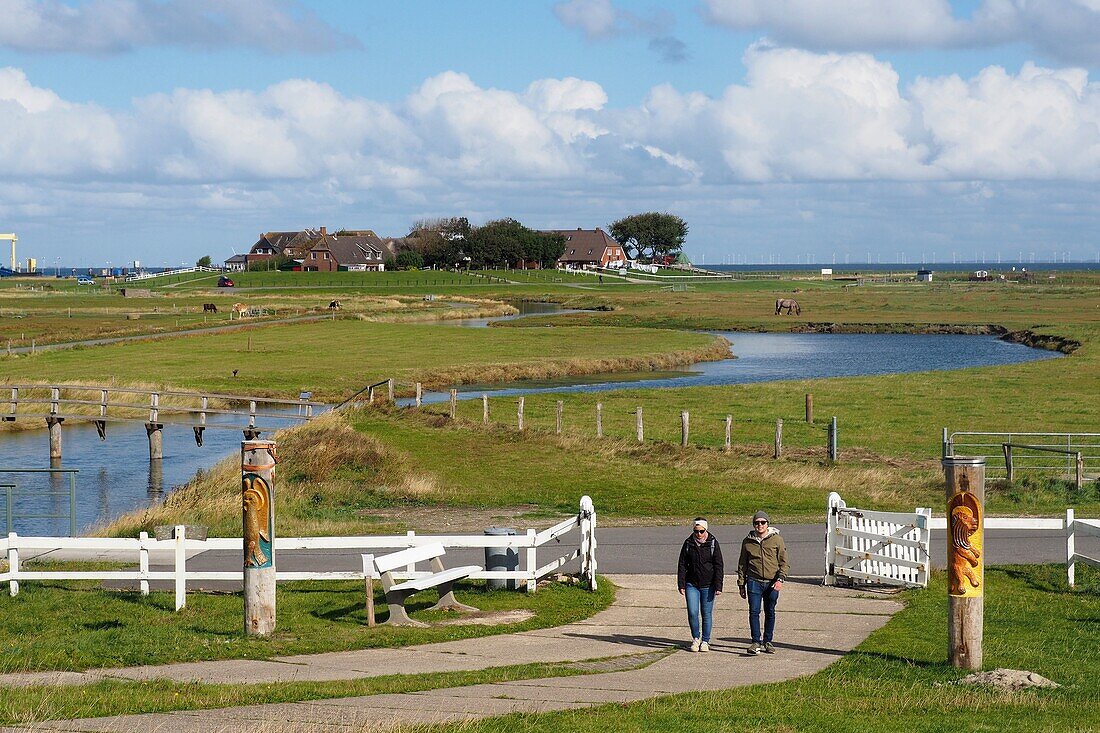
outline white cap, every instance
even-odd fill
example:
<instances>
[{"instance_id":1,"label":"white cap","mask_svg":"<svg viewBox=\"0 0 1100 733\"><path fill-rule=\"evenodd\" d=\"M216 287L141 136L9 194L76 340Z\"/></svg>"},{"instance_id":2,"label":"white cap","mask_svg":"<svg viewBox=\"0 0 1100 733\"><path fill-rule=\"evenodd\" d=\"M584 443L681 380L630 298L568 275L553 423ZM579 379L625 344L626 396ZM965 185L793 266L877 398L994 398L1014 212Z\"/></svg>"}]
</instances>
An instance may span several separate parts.
<instances>
[{"instance_id":1,"label":"white cap","mask_svg":"<svg viewBox=\"0 0 1100 733\"><path fill-rule=\"evenodd\" d=\"M705 530L708 529L708 522L703 519L694 520L693 527L698 528L700 527Z\"/></svg>"}]
</instances>

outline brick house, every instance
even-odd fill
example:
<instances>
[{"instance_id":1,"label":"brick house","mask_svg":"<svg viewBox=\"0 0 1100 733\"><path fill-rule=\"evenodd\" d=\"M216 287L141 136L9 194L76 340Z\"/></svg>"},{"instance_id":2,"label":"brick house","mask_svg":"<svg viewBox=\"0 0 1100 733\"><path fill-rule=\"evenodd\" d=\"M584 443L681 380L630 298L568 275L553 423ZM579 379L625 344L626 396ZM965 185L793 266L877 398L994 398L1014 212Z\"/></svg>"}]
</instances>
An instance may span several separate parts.
<instances>
[{"instance_id":1,"label":"brick house","mask_svg":"<svg viewBox=\"0 0 1100 733\"><path fill-rule=\"evenodd\" d=\"M319 230L308 229L299 231L281 232L268 232L262 233L257 241L245 256L245 269L251 264L278 256L285 256L300 262L304 259L313 243L326 235L326 228L321 226Z\"/></svg>"},{"instance_id":2,"label":"brick house","mask_svg":"<svg viewBox=\"0 0 1100 733\"><path fill-rule=\"evenodd\" d=\"M331 235L326 233L313 243L302 262L302 269L306 271L331 272L338 271L383 271L387 249L379 238L372 232L362 233Z\"/></svg>"},{"instance_id":3,"label":"brick house","mask_svg":"<svg viewBox=\"0 0 1100 733\"><path fill-rule=\"evenodd\" d=\"M625 262L626 256L621 245L603 230L597 227L593 230L576 229L572 230L550 230L545 233L562 235L565 239L565 251L557 262L559 268L572 269L590 269L598 267L607 267L612 264Z\"/></svg>"}]
</instances>

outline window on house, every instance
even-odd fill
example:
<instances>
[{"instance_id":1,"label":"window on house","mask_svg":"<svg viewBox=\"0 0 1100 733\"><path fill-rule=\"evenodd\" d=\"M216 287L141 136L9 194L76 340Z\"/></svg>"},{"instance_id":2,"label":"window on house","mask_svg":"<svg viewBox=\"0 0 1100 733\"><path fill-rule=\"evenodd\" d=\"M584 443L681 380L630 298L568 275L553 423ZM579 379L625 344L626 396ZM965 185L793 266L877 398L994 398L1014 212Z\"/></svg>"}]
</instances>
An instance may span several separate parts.
<instances>
[{"instance_id":1,"label":"window on house","mask_svg":"<svg viewBox=\"0 0 1100 733\"><path fill-rule=\"evenodd\" d=\"M330 258L330 253L326 251L326 252L323 253L323 257L325 260L329 260Z\"/></svg>"},{"instance_id":2,"label":"window on house","mask_svg":"<svg viewBox=\"0 0 1100 733\"><path fill-rule=\"evenodd\" d=\"M312 260L316 260L316 252L312 252L311 251L310 256Z\"/></svg>"}]
</instances>

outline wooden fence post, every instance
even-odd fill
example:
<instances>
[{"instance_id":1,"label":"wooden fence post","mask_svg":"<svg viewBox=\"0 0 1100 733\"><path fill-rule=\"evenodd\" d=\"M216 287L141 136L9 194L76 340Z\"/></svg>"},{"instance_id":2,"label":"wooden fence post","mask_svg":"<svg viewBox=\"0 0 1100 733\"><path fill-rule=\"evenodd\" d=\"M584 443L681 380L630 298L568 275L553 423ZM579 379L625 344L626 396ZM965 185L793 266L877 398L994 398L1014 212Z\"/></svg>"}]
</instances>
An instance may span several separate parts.
<instances>
[{"instance_id":1,"label":"wooden fence post","mask_svg":"<svg viewBox=\"0 0 1100 733\"><path fill-rule=\"evenodd\" d=\"M812 393L807 393L805 396L805 422L811 424L814 422L813 411L813 397Z\"/></svg>"},{"instance_id":2,"label":"wooden fence post","mask_svg":"<svg viewBox=\"0 0 1100 733\"><path fill-rule=\"evenodd\" d=\"M1006 479L1010 484L1013 480L1013 449L1011 444L1005 443L1002 446L1006 467Z\"/></svg>"},{"instance_id":3,"label":"wooden fence post","mask_svg":"<svg viewBox=\"0 0 1100 733\"><path fill-rule=\"evenodd\" d=\"M387 391L388 401L392 404L395 400L395 381L392 377L387 380Z\"/></svg>"},{"instance_id":4,"label":"wooden fence post","mask_svg":"<svg viewBox=\"0 0 1100 733\"><path fill-rule=\"evenodd\" d=\"M483 393L482 397L483 415L483 424L488 424L490 415L489 414L489 400L487 395Z\"/></svg>"},{"instance_id":5,"label":"wooden fence post","mask_svg":"<svg viewBox=\"0 0 1100 733\"><path fill-rule=\"evenodd\" d=\"M644 442L643 412L642 407L638 406L636 409L636 426L637 442Z\"/></svg>"},{"instance_id":6,"label":"wooden fence post","mask_svg":"<svg viewBox=\"0 0 1100 733\"><path fill-rule=\"evenodd\" d=\"M728 414L725 419L725 433L724 448L728 453L732 448L731 436L732 426L732 415Z\"/></svg>"},{"instance_id":7,"label":"wooden fence post","mask_svg":"<svg viewBox=\"0 0 1100 733\"><path fill-rule=\"evenodd\" d=\"M244 631L248 636L268 636L274 632L276 625L276 572L274 560L275 516L274 507L275 491L276 443L269 440L246 440L241 443L244 589Z\"/></svg>"},{"instance_id":8,"label":"wooden fence post","mask_svg":"<svg viewBox=\"0 0 1100 733\"><path fill-rule=\"evenodd\" d=\"M601 402L596 403L596 429L598 438L603 438L603 425L602 414L603 406Z\"/></svg>"},{"instance_id":9,"label":"wooden fence post","mask_svg":"<svg viewBox=\"0 0 1100 733\"><path fill-rule=\"evenodd\" d=\"M521 432L524 428L524 403L525 401L524 396L520 396L518 402L517 418L518 428Z\"/></svg>"},{"instance_id":10,"label":"wooden fence post","mask_svg":"<svg viewBox=\"0 0 1100 733\"><path fill-rule=\"evenodd\" d=\"M560 435L562 433L563 421L563 400L558 400L556 404L556 434Z\"/></svg>"},{"instance_id":11,"label":"wooden fence post","mask_svg":"<svg viewBox=\"0 0 1100 733\"><path fill-rule=\"evenodd\" d=\"M946 483L948 554L948 648L949 662L956 667L978 671L982 665L982 645L984 606L984 530L985 457L953 457L942 460Z\"/></svg>"},{"instance_id":12,"label":"wooden fence post","mask_svg":"<svg viewBox=\"0 0 1100 733\"><path fill-rule=\"evenodd\" d=\"M681 447L685 448L688 446L689 434L689 421L690 419L688 411L681 411Z\"/></svg>"},{"instance_id":13,"label":"wooden fence post","mask_svg":"<svg viewBox=\"0 0 1100 733\"><path fill-rule=\"evenodd\" d=\"M779 418L776 422L774 445L774 450L773 457L777 459L781 458L782 452L782 436L783 420Z\"/></svg>"},{"instance_id":14,"label":"wooden fence post","mask_svg":"<svg viewBox=\"0 0 1100 733\"><path fill-rule=\"evenodd\" d=\"M455 420L456 416L457 396L457 389L451 389L449 393L449 415L451 420Z\"/></svg>"},{"instance_id":15,"label":"wooden fence post","mask_svg":"<svg viewBox=\"0 0 1100 733\"><path fill-rule=\"evenodd\" d=\"M422 406L422 382L415 382L415 405L418 409Z\"/></svg>"},{"instance_id":16,"label":"wooden fence post","mask_svg":"<svg viewBox=\"0 0 1100 733\"><path fill-rule=\"evenodd\" d=\"M838 459L838 452L837 448L838 438L837 417L833 416L830 422L828 434L828 458L830 462L835 463Z\"/></svg>"},{"instance_id":17,"label":"wooden fence post","mask_svg":"<svg viewBox=\"0 0 1100 733\"><path fill-rule=\"evenodd\" d=\"M1080 490L1083 486L1084 470L1083 455L1080 451L1076 453L1076 466L1075 481L1076 489Z\"/></svg>"},{"instance_id":18,"label":"wooden fence post","mask_svg":"<svg viewBox=\"0 0 1100 733\"><path fill-rule=\"evenodd\" d=\"M374 558L373 554L363 554L362 557L364 578L365 582L365 609L368 627L372 627L376 626L374 595L374 568L373 564Z\"/></svg>"}]
</instances>

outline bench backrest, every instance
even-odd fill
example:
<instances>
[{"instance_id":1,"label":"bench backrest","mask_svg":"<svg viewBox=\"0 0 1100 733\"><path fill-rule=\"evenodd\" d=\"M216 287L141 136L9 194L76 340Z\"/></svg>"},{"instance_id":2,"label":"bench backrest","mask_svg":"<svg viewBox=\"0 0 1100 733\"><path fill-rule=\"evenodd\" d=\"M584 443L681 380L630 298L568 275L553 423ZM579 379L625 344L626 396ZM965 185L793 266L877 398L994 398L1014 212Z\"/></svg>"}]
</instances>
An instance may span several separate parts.
<instances>
[{"instance_id":1,"label":"bench backrest","mask_svg":"<svg viewBox=\"0 0 1100 733\"><path fill-rule=\"evenodd\" d=\"M376 556L374 560L375 566L380 574L389 572L400 567L442 556L445 552L444 546L440 543L433 543L427 545L419 546L382 556Z\"/></svg>"}]
</instances>

